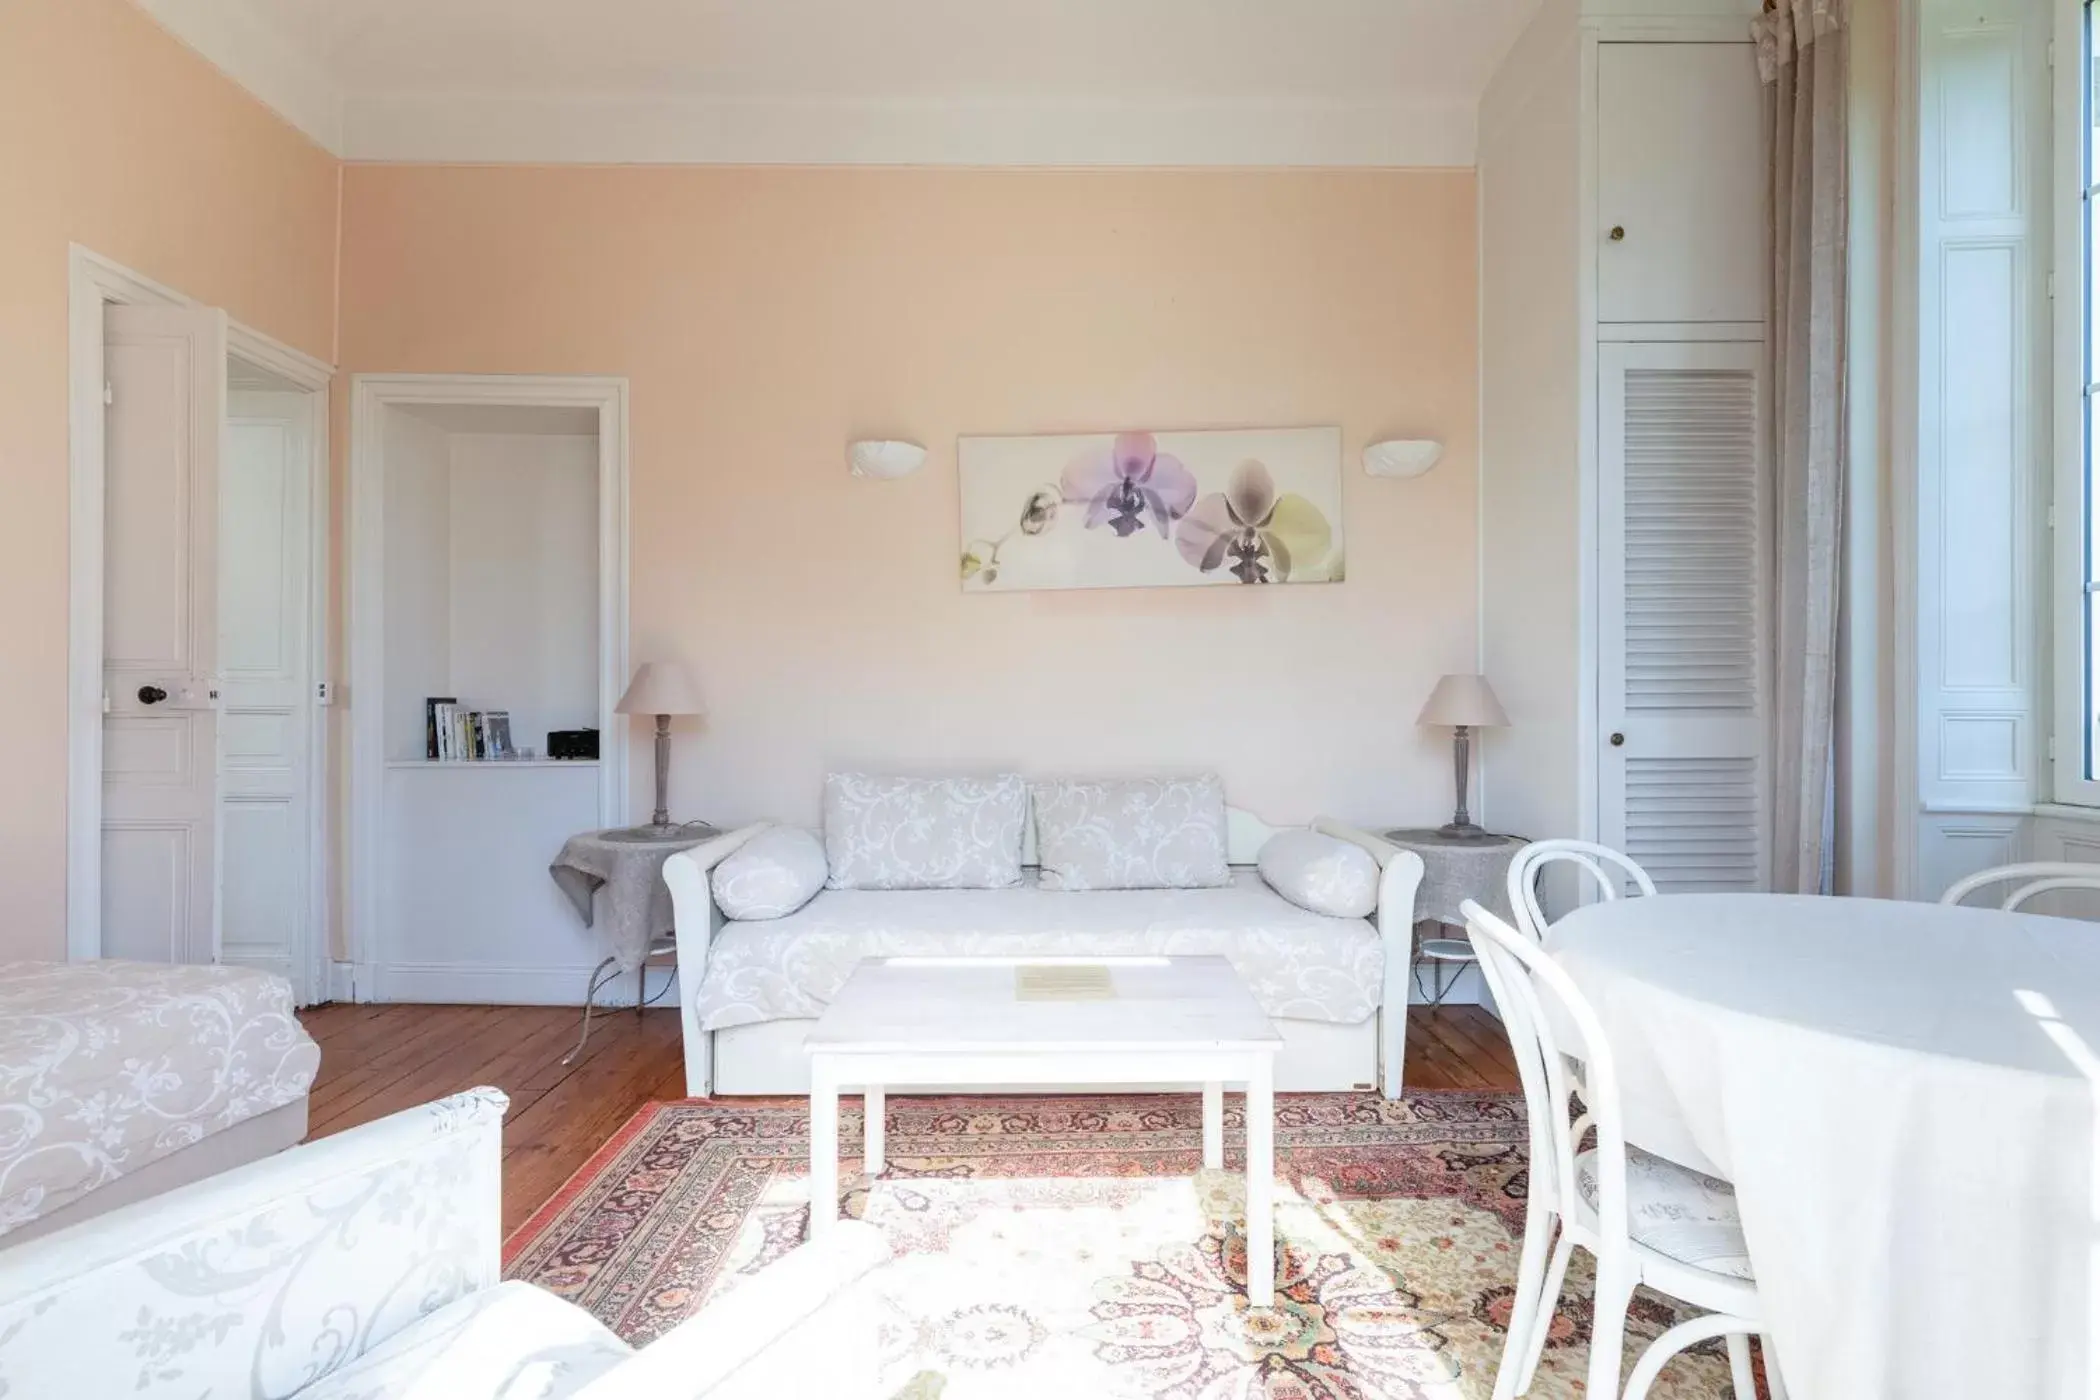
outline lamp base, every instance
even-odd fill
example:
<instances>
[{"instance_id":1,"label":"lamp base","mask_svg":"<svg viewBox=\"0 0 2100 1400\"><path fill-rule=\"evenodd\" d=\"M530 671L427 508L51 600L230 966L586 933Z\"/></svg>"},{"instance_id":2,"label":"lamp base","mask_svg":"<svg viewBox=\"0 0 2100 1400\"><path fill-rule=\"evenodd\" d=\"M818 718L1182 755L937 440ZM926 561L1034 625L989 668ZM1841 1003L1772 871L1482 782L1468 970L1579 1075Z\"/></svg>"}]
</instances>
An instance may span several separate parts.
<instances>
[{"instance_id":1,"label":"lamp base","mask_svg":"<svg viewBox=\"0 0 2100 1400\"><path fill-rule=\"evenodd\" d=\"M1469 820L1457 820L1437 828L1437 836L1448 841L1488 843L1501 839L1494 833Z\"/></svg>"}]
</instances>

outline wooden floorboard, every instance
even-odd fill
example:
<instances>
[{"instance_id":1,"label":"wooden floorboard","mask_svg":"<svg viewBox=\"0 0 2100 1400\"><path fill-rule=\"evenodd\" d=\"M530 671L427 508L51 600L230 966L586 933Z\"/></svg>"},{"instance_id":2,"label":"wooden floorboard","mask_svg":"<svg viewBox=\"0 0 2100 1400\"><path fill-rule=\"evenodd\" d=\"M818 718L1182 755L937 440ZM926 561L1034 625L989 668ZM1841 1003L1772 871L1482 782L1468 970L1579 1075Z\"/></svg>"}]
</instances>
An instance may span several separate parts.
<instances>
[{"instance_id":1,"label":"wooden floorboard","mask_svg":"<svg viewBox=\"0 0 2100 1400\"><path fill-rule=\"evenodd\" d=\"M310 1136L322 1137L462 1089L491 1084L512 1098L504 1129L504 1219L506 1232L520 1224L646 1102L683 1097L684 1072L678 1013L672 1009L610 1012L595 1020L587 1051L572 1064L561 1063L574 1048L580 1013L575 1008L335 1004L302 1011L301 1020L322 1047L322 1065L309 1102ZM1418 1007L1409 1016L1405 1081L1409 1091L1463 1090L1517 1092L1520 1086L1500 1022L1474 1006Z\"/></svg>"}]
</instances>

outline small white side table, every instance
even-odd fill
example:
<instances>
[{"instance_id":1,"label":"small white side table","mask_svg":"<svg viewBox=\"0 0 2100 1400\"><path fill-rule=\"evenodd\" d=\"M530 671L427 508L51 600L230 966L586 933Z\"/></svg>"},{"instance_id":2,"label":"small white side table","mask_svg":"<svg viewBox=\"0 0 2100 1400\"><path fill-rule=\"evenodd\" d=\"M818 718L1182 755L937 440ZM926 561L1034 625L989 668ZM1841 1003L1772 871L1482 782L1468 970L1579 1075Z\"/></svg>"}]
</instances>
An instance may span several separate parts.
<instances>
[{"instance_id":1,"label":"small white side table","mask_svg":"<svg viewBox=\"0 0 2100 1400\"><path fill-rule=\"evenodd\" d=\"M1498 835L1483 841L1453 840L1433 828L1388 830L1383 836L1388 842L1419 855L1426 869L1416 896L1416 922L1463 929L1462 902L1470 899L1506 919L1512 917L1507 898L1507 870L1514 855L1528 843L1524 837ZM1438 1008L1467 965L1477 961L1466 937L1418 937L1415 958L1418 991L1420 963L1432 963L1432 993L1427 1000ZM1452 969L1449 983L1441 980L1444 968Z\"/></svg>"},{"instance_id":2,"label":"small white side table","mask_svg":"<svg viewBox=\"0 0 2100 1400\"><path fill-rule=\"evenodd\" d=\"M870 1176L882 1171L885 1092L901 1086L1193 1084L1203 1088L1203 1164L1220 1169L1224 1163L1223 1096L1226 1084L1245 1085L1248 1296L1251 1306L1272 1306L1274 1281L1273 1063L1282 1039L1226 959L1214 955L1164 958L884 959L861 961L804 1042L812 1063L810 1237L826 1234L838 1217L839 1091L858 1087L864 1094L864 1166Z\"/></svg>"}]
</instances>

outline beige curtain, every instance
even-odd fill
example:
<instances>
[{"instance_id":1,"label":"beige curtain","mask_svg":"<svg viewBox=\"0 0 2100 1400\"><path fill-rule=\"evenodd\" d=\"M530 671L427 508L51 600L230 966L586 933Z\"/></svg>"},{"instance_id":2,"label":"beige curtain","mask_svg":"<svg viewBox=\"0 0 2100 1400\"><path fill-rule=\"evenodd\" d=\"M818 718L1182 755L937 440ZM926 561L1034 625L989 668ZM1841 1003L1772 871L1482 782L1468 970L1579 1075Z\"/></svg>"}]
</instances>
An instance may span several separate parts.
<instances>
[{"instance_id":1,"label":"beige curtain","mask_svg":"<svg viewBox=\"0 0 2100 1400\"><path fill-rule=\"evenodd\" d=\"M1767 326L1770 363L1768 427L1775 473L1776 541L1774 612L1773 888L1818 893L1829 888L1832 821L1832 760L1840 588L1843 485L1846 473L1847 0L1771 0L1753 28L1768 99L1772 276Z\"/></svg>"}]
</instances>

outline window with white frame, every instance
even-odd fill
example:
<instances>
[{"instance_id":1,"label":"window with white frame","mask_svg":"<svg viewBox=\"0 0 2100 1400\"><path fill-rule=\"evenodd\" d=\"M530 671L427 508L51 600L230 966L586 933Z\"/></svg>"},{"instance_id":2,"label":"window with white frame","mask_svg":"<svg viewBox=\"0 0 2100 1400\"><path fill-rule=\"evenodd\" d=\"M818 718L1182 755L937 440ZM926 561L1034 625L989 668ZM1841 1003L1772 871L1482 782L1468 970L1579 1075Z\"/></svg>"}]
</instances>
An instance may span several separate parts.
<instances>
[{"instance_id":1,"label":"window with white frame","mask_svg":"<svg viewBox=\"0 0 2100 1400\"><path fill-rule=\"evenodd\" d=\"M2093 477L2100 458L2100 309L2100 243L2096 243L2094 198L2100 195L2100 142L2095 142L2095 1L2063 6L2054 45L2055 173L2059 193L2053 305L2057 367L2054 424L2057 466L2052 517L2056 541L2054 795L2058 802L2100 806L2100 492Z\"/></svg>"}]
</instances>

